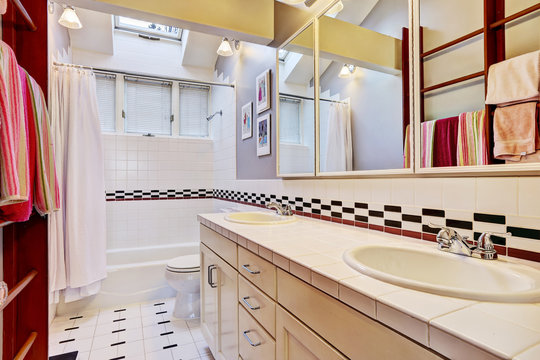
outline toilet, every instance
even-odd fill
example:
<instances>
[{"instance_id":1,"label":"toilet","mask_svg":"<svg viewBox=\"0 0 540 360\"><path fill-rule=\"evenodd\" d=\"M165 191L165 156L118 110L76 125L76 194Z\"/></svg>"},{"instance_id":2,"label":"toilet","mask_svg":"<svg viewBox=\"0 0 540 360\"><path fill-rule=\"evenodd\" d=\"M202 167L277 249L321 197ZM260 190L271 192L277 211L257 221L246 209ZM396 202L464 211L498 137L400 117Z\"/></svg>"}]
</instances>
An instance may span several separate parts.
<instances>
[{"instance_id":1,"label":"toilet","mask_svg":"<svg viewBox=\"0 0 540 360\"><path fill-rule=\"evenodd\" d=\"M173 313L174 317L181 319L200 318L200 256L197 254L177 257L169 261L166 268L165 275L166 279L170 286L178 291Z\"/></svg>"}]
</instances>

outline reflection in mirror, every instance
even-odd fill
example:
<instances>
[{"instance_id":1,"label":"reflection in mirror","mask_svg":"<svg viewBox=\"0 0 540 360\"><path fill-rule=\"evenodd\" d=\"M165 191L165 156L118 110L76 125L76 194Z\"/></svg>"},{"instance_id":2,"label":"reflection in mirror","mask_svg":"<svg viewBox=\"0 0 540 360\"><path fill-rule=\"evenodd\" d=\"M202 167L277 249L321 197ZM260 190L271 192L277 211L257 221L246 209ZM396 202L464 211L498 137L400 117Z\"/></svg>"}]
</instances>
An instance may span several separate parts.
<instances>
[{"instance_id":1,"label":"reflection in mirror","mask_svg":"<svg viewBox=\"0 0 540 360\"><path fill-rule=\"evenodd\" d=\"M421 82L420 97L421 145L420 164L422 168L457 166L479 166L491 164L530 162L540 162L540 139L538 135L538 93L540 58L540 12L531 10L538 2L534 0L506 1L457 0L453 1L437 0L420 0L420 76ZM503 18L531 8L521 17L513 21L507 21ZM526 84L532 84L531 89L526 88Z\"/></svg>"},{"instance_id":2,"label":"reflection in mirror","mask_svg":"<svg viewBox=\"0 0 540 360\"><path fill-rule=\"evenodd\" d=\"M314 87L313 83L314 65L314 34L313 25L310 25L289 43L278 51L279 83L279 175L314 175L315 138Z\"/></svg>"},{"instance_id":3,"label":"reflection in mirror","mask_svg":"<svg viewBox=\"0 0 540 360\"><path fill-rule=\"evenodd\" d=\"M371 170L402 169L410 163L403 152L408 152L410 142L406 141L409 124L409 101L404 99L403 88L408 89L408 0L370 0L366 1L342 0L343 8L340 12L331 11L319 19L320 126L320 172L337 172Z\"/></svg>"}]
</instances>

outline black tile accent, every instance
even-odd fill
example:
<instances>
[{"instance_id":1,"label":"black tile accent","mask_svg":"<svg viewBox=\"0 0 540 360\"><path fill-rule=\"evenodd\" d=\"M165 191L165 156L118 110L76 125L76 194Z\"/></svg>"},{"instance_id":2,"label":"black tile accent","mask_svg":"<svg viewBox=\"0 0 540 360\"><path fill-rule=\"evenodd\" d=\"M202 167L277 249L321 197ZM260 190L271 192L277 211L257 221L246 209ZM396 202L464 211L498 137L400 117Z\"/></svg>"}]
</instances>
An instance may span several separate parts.
<instances>
[{"instance_id":1,"label":"black tile accent","mask_svg":"<svg viewBox=\"0 0 540 360\"><path fill-rule=\"evenodd\" d=\"M331 201L331 205L338 206L342 206L342 201L332 200Z\"/></svg>"},{"instance_id":2,"label":"black tile accent","mask_svg":"<svg viewBox=\"0 0 540 360\"><path fill-rule=\"evenodd\" d=\"M384 217L384 212L382 211L369 210L369 216L377 217L382 218Z\"/></svg>"},{"instance_id":3,"label":"black tile accent","mask_svg":"<svg viewBox=\"0 0 540 360\"><path fill-rule=\"evenodd\" d=\"M121 319L116 319L112 321L114 322L119 322L124 321L127 319L125 318L119 318Z\"/></svg>"},{"instance_id":4,"label":"black tile accent","mask_svg":"<svg viewBox=\"0 0 540 360\"><path fill-rule=\"evenodd\" d=\"M338 212L331 212L331 216L336 218L340 218L341 220L342 216L342 213Z\"/></svg>"},{"instance_id":5,"label":"black tile accent","mask_svg":"<svg viewBox=\"0 0 540 360\"><path fill-rule=\"evenodd\" d=\"M478 213L474 213L474 219L475 221L491 223L498 224L506 224L506 217L503 215L497 215Z\"/></svg>"},{"instance_id":6,"label":"black tile accent","mask_svg":"<svg viewBox=\"0 0 540 360\"><path fill-rule=\"evenodd\" d=\"M402 210L401 206L384 205L384 211L393 212L401 212Z\"/></svg>"},{"instance_id":7,"label":"black tile accent","mask_svg":"<svg viewBox=\"0 0 540 360\"><path fill-rule=\"evenodd\" d=\"M115 311L113 312L117 312L115 313L126 311L125 307L124 309L113 310Z\"/></svg>"},{"instance_id":8,"label":"black tile accent","mask_svg":"<svg viewBox=\"0 0 540 360\"><path fill-rule=\"evenodd\" d=\"M171 344L173 345L168 345L163 347L163 349L168 349L173 348L179 346L176 344Z\"/></svg>"},{"instance_id":9,"label":"black tile accent","mask_svg":"<svg viewBox=\"0 0 540 360\"><path fill-rule=\"evenodd\" d=\"M303 207L307 208L311 208L311 203L307 202L303 202L302 205Z\"/></svg>"},{"instance_id":10,"label":"black tile accent","mask_svg":"<svg viewBox=\"0 0 540 360\"><path fill-rule=\"evenodd\" d=\"M322 204L321 207L322 210L326 210L330 211L331 210L331 206L329 205Z\"/></svg>"},{"instance_id":11,"label":"black tile accent","mask_svg":"<svg viewBox=\"0 0 540 360\"><path fill-rule=\"evenodd\" d=\"M422 217L419 215L402 214L402 221L405 221L417 223L421 223L422 221Z\"/></svg>"},{"instance_id":12,"label":"black tile accent","mask_svg":"<svg viewBox=\"0 0 540 360\"><path fill-rule=\"evenodd\" d=\"M311 202L315 204L321 204L321 200L319 199L317 199L313 198Z\"/></svg>"},{"instance_id":13,"label":"black tile accent","mask_svg":"<svg viewBox=\"0 0 540 360\"><path fill-rule=\"evenodd\" d=\"M79 328L77 325L76 327L72 327L64 329L64 331L67 331L79 329Z\"/></svg>"},{"instance_id":14,"label":"black tile accent","mask_svg":"<svg viewBox=\"0 0 540 360\"><path fill-rule=\"evenodd\" d=\"M499 245L506 246L506 238L493 235L491 237L492 242L495 244ZM483 233L478 232L474 232L474 240L478 240L480 236Z\"/></svg>"},{"instance_id":15,"label":"black tile accent","mask_svg":"<svg viewBox=\"0 0 540 360\"><path fill-rule=\"evenodd\" d=\"M164 314L168 312L166 311L159 311L161 312L156 312L156 315Z\"/></svg>"},{"instance_id":16,"label":"black tile accent","mask_svg":"<svg viewBox=\"0 0 540 360\"><path fill-rule=\"evenodd\" d=\"M126 341L122 341L120 342L114 343L109 346L116 346L121 345L126 343Z\"/></svg>"},{"instance_id":17,"label":"black tile accent","mask_svg":"<svg viewBox=\"0 0 540 360\"><path fill-rule=\"evenodd\" d=\"M517 227L507 226L507 231L512 233L512 236L515 237L530 238L528 239L540 240L540 230L532 229Z\"/></svg>"},{"instance_id":18,"label":"black tile accent","mask_svg":"<svg viewBox=\"0 0 540 360\"><path fill-rule=\"evenodd\" d=\"M117 333L126 331L126 329L120 329L116 330L113 330L112 333Z\"/></svg>"},{"instance_id":19,"label":"black tile accent","mask_svg":"<svg viewBox=\"0 0 540 360\"><path fill-rule=\"evenodd\" d=\"M439 228L432 228L427 225L422 225L422 231L425 233L437 234L441 229Z\"/></svg>"},{"instance_id":20,"label":"black tile accent","mask_svg":"<svg viewBox=\"0 0 540 360\"><path fill-rule=\"evenodd\" d=\"M363 222L368 223L368 217L366 216L359 215L355 215L355 221Z\"/></svg>"},{"instance_id":21,"label":"black tile accent","mask_svg":"<svg viewBox=\"0 0 540 360\"><path fill-rule=\"evenodd\" d=\"M57 355L49 357L49 360L76 360L78 355L78 351L73 351L75 352L71 352Z\"/></svg>"},{"instance_id":22,"label":"black tile accent","mask_svg":"<svg viewBox=\"0 0 540 360\"><path fill-rule=\"evenodd\" d=\"M120 360L125 359L125 356L120 356L118 357L112 358L109 360Z\"/></svg>"},{"instance_id":23,"label":"black tile accent","mask_svg":"<svg viewBox=\"0 0 540 360\"><path fill-rule=\"evenodd\" d=\"M317 209L313 209L311 210L312 214L316 214L320 215L321 214L321 210Z\"/></svg>"},{"instance_id":24,"label":"black tile accent","mask_svg":"<svg viewBox=\"0 0 540 360\"><path fill-rule=\"evenodd\" d=\"M401 228L402 227L402 223L399 221L389 220L385 220L385 226L386 226L397 228Z\"/></svg>"},{"instance_id":25,"label":"black tile accent","mask_svg":"<svg viewBox=\"0 0 540 360\"><path fill-rule=\"evenodd\" d=\"M164 336L173 334L175 332L171 331L168 331L170 332L161 333L160 336Z\"/></svg>"},{"instance_id":26,"label":"black tile accent","mask_svg":"<svg viewBox=\"0 0 540 360\"><path fill-rule=\"evenodd\" d=\"M163 321L156 323L159 325L163 324L170 323L170 320L165 320L167 321Z\"/></svg>"},{"instance_id":27,"label":"black tile accent","mask_svg":"<svg viewBox=\"0 0 540 360\"><path fill-rule=\"evenodd\" d=\"M77 316L69 318L69 320L74 320L83 318L83 316Z\"/></svg>"},{"instance_id":28,"label":"black tile accent","mask_svg":"<svg viewBox=\"0 0 540 360\"><path fill-rule=\"evenodd\" d=\"M445 211L443 210L431 209L423 208L422 211L422 215L428 216L441 217L445 217Z\"/></svg>"},{"instance_id":29,"label":"black tile accent","mask_svg":"<svg viewBox=\"0 0 540 360\"><path fill-rule=\"evenodd\" d=\"M154 306L157 306L164 305L166 304L162 302L160 303L155 303Z\"/></svg>"},{"instance_id":30,"label":"black tile accent","mask_svg":"<svg viewBox=\"0 0 540 360\"><path fill-rule=\"evenodd\" d=\"M368 204L366 203L355 202L355 208L366 209L368 209Z\"/></svg>"},{"instance_id":31,"label":"black tile accent","mask_svg":"<svg viewBox=\"0 0 540 360\"><path fill-rule=\"evenodd\" d=\"M456 228L468 230L472 230L473 228L473 223L469 221L456 220L452 219L446 219L446 226Z\"/></svg>"},{"instance_id":32,"label":"black tile accent","mask_svg":"<svg viewBox=\"0 0 540 360\"><path fill-rule=\"evenodd\" d=\"M343 213L354 214L354 208L343 207Z\"/></svg>"},{"instance_id":33,"label":"black tile accent","mask_svg":"<svg viewBox=\"0 0 540 360\"><path fill-rule=\"evenodd\" d=\"M299 197L295 197L295 201L299 202L303 202L303 198Z\"/></svg>"},{"instance_id":34,"label":"black tile accent","mask_svg":"<svg viewBox=\"0 0 540 360\"><path fill-rule=\"evenodd\" d=\"M75 341L75 339L69 339L65 340L59 341L59 344L61 344Z\"/></svg>"}]
</instances>

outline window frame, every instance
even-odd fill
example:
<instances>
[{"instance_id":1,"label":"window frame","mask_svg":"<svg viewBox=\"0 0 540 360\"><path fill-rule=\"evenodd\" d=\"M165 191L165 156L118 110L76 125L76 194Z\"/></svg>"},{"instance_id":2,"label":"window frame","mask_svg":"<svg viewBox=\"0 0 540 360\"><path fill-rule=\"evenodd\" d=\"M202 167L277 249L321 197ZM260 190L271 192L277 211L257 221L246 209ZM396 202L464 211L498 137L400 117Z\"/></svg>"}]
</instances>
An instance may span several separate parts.
<instances>
[{"instance_id":1,"label":"window frame","mask_svg":"<svg viewBox=\"0 0 540 360\"><path fill-rule=\"evenodd\" d=\"M115 30L119 30L126 31L146 36L162 39L177 41L180 43L182 42L182 37L185 29L172 26L172 27L180 29L178 35L171 35L169 36L161 32L157 31L152 31L152 29L148 29L129 24L121 23L120 17L122 16L114 15L114 26ZM167 26L171 25L160 24L156 24L158 25ZM133 19L133 20L144 21L144 20ZM128 16L123 18L129 18Z\"/></svg>"}]
</instances>

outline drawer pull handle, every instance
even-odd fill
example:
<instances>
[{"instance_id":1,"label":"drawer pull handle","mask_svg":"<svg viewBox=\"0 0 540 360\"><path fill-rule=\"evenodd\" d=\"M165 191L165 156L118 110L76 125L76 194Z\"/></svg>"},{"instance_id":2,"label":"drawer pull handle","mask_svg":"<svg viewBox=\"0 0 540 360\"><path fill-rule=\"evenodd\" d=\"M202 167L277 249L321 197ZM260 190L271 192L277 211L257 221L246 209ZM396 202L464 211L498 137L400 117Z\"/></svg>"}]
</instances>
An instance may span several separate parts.
<instances>
[{"instance_id":1,"label":"drawer pull handle","mask_svg":"<svg viewBox=\"0 0 540 360\"><path fill-rule=\"evenodd\" d=\"M213 270L218 268L217 267L216 265L209 265L208 268L208 279L207 281L211 288L215 288L218 286L214 283L213 278Z\"/></svg>"},{"instance_id":2,"label":"drawer pull handle","mask_svg":"<svg viewBox=\"0 0 540 360\"><path fill-rule=\"evenodd\" d=\"M246 270L249 273L253 275L258 274L260 274L260 271L259 270L255 270L255 271L250 269L249 266L251 265L247 264L243 264L245 265L242 265L242 268Z\"/></svg>"},{"instance_id":3,"label":"drawer pull handle","mask_svg":"<svg viewBox=\"0 0 540 360\"><path fill-rule=\"evenodd\" d=\"M248 307L251 310L256 310L260 309L260 306L252 306L247 300L251 298L248 296L245 297L243 297L242 300Z\"/></svg>"},{"instance_id":4,"label":"drawer pull handle","mask_svg":"<svg viewBox=\"0 0 540 360\"><path fill-rule=\"evenodd\" d=\"M243 330L243 335L251 346L256 347L262 344L260 343L262 342L253 343L249 336L247 334L251 332L251 330L245 330L244 332Z\"/></svg>"}]
</instances>

